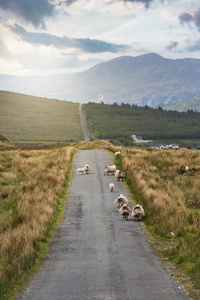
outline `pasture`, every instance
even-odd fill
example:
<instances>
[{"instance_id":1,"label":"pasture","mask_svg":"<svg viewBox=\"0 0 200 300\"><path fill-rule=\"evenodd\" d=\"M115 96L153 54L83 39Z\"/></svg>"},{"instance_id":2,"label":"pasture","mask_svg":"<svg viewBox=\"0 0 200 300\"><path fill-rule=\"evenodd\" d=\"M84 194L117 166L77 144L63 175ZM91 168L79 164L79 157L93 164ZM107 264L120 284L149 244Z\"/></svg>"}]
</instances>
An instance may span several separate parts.
<instances>
[{"instance_id":1,"label":"pasture","mask_svg":"<svg viewBox=\"0 0 200 300\"><path fill-rule=\"evenodd\" d=\"M70 102L62 101L31 96L3 91L0 91L0 120L1 134L9 140L13 142L18 141L23 142L32 141L43 142L45 143L49 141L54 142L79 141L83 139L83 135L78 110L79 104Z\"/></svg>"},{"instance_id":2,"label":"pasture","mask_svg":"<svg viewBox=\"0 0 200 300\"><path fill-rule=\"evenodd\" d=\"M56 148L55 147L51 150L36 150L28 151L24 150L4 151L0 152L0 233L0 299L9 299L18 286L33 270L32 268L38 266L38 259L46 253L48 241L52 234L53 229L62 215L63 209L63 205L66 201L67 185L70 175L72 161L75 151L74 147Z\"/></svg>"}]
</instances>

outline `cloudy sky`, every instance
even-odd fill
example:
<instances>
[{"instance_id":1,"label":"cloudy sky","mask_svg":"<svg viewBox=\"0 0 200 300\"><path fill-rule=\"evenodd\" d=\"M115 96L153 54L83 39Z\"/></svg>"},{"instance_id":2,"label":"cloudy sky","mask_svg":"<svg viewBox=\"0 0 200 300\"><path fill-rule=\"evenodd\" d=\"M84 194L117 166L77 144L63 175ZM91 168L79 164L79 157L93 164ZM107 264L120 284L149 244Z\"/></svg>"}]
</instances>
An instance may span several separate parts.
<instances>
[{"instance_id":1,"label":"cloudy sky","mask_svg":"<svg viewBox=\"0 0 200 300\"><path fill-rule=\"evenodd\" d=\"M85 70L100 62L106 61L116 57L127 55L136 56L151 52L155 52L167 58L183 58L187 57L200 58L200 0L194 0L69 0L0 0L0 74L24 75L51 74L65 74Z\"/></svg>"}]
</instances>

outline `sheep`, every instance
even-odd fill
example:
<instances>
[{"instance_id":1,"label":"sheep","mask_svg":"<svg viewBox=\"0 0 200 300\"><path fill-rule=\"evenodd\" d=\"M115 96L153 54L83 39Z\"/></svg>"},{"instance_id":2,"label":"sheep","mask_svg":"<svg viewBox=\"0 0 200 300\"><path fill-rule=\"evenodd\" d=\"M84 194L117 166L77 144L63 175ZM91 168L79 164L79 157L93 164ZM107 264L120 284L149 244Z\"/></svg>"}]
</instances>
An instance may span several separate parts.
<instances>
[{"instance_id":1,"label":"sheep","mask_svg":"<svg viewBox=\"0 0 200 300\"><path fill-rule=\"evenodd\" d=\"M137 205L133 207L132 212L132 217L133 217L135 221L140 221L138 220L142 221L142 219L145 214L144 210L142 206L143 205L138 204Z\"/></svg>"},{"instance_id":2,"label":"sheep","mask_svg":"<svg viewBox=\"0 0 200 300\"><path fill-rule=\"evenodd\" d=\"M123 205L119 210L120 213L123 217L123 219L128 220L128 217L131 211L131 209L127 204L123 204Z\"/></svg>"},{"instance_id":3,"label":"sheep","mask_svg":"<svg viewBox=\"0 0 200 300\"><path fill-rule=\"evenodd\" d=\"M121 150L117 152L115 152L115 156L120 155L121 154Z\"/></svg>"},{"instance_id":4,"label":"sheep","mask_svg":"<svg viewBox=\"0 0 200 300\"><path fill-rule=\"evenodd\" d=\"M115 177L116 177L118 181L123 181L124 177L125 177L125 175L122 171L118 170L115 172Z\"/></svg>"},{"instance_id":5,"label":"sheep","mask_svg":"<svg viewBox=\"0 0 200 300\"><path fill-rule=\"evenodd\" d=\"M178 170L177 168L177 172L180 174L183 174L188 171L189 171L189 168L186 164L186 166L183 164L181 164L179 168Z\"/></svg>"},{"instance_id":6,"label":"sheep","mask_svg":"<svg viewBox=\"0 0 200 300\"><path fill-rule=\"evenodd\" d=\"M81 168L81 167L77 169L77 174L83 173L82 174L85 172L87 175L90 170L90 167L87 163L85 166Z\"/></svg>"},{"instance_id":7,"label":"sheep","mask_svg":"<svg viewBox=\"0 0 200 300\"><path fill-rule=\"evenodd\" d=\"M90 172L90 167L87 163L84 168L86 174L88 174L89 170Z\"/></svg>"},{"instance_id":8,"label":"sheep","mask_svg":"<svg viewBox=\"0 0 200 300\"><path fill-rule=\"evenodd\" d=\"M110 183L109 186L111 192L114 192L114 187L116 186L112 183Z\"/></svg>"},{"instance_id":9,"label":"sheep","mask_svg":"<svg viewBox=\"0 0 200 300\"><path fill-rule=\"evenodd\" d=\"M129 205L128 204L128 199L122 194L121 193L118 197L118 198L115 199L114 202L117 208L119 209L125 204Z\"/></svg>"},{"instance_id":10,"label":"sheep","mask_svg":"<svg viewBox=\"0 0 200 300\"><path fill-rule=\"evenodd\" d=\"M104 175L108 175L109 173L113 173L113 175L116 171L116 165L111 165L113 166L105 166L104 173Z\"/></svg>"},{"instance_id":11,"label":"sheep","mask_svg":"<svg viewBox=\"0 0 200 300\"><path fill-rule=\"evenodd\" d=\"M77 174L83 173L82 174L85 172L85 168L78 168L77 170Z\"/></svg>"}]
</instances>

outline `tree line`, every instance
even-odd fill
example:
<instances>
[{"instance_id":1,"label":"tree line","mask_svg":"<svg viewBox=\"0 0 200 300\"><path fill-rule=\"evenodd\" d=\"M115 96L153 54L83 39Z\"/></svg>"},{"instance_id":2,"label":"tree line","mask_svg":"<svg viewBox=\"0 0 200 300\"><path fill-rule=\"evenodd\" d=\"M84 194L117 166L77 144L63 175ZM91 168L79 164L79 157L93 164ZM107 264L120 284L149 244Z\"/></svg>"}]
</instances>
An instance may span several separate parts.
<instances>
[{"instance_id":1,"label":"tree line","mask_svg":"<svg viewBox=\"0 0 200 300\"><path fill-rule=\"evenodd\" d=\"M107 104L90 102L83 105L87 121L88 127L93 138L98 139L117 139L119 138L130 139L133 134L144 137L143 139L163 140L182 139L200 139L200 113L189 109L187 112L183 112L168 110L164 110L162 107L154 108L147 106L141 106L126 104L123 103L119 105L115 103L111 105Z\"/></svg>"}]
</instances>

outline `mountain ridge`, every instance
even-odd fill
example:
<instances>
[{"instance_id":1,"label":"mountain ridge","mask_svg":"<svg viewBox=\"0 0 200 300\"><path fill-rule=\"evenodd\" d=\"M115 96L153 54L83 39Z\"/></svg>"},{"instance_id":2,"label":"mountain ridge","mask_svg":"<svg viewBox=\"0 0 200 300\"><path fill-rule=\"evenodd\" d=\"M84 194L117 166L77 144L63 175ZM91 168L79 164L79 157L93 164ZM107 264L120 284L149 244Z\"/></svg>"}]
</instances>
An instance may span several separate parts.
<instances>
[{"instance_id":1,"label":"mountain ridge","mask_svg":"<svg viewBox=\"0 0 200 300\"><path fill-rule=\"evenodd\" d=\"M125 103L136 104L142 106L146 105L150 106L163 105L168 103L191 99L199 97L200 93L200 59L187 58L181 59L173 59L165 58L158 54L154 53L149 53L138 56L123 56L104 62L98 64L85 71L71 74L42 76L19 77L6 75L0 75L0 89L44 97L83 103L92 101L97 102L103 101L108 104L117 103Z\"/></svg>"}]
</instances>

